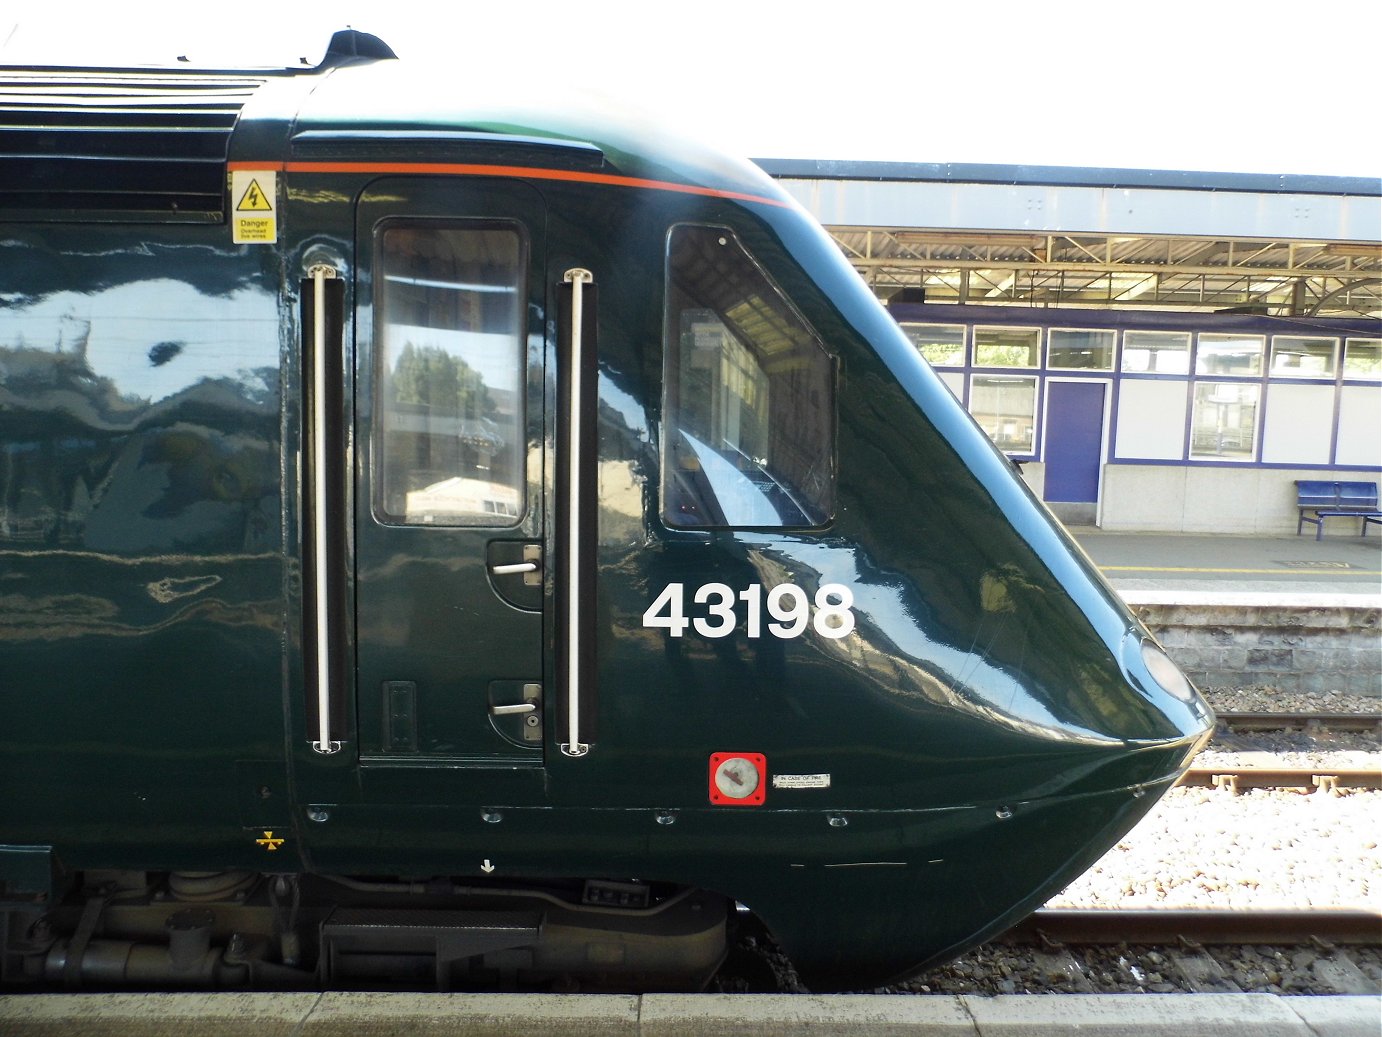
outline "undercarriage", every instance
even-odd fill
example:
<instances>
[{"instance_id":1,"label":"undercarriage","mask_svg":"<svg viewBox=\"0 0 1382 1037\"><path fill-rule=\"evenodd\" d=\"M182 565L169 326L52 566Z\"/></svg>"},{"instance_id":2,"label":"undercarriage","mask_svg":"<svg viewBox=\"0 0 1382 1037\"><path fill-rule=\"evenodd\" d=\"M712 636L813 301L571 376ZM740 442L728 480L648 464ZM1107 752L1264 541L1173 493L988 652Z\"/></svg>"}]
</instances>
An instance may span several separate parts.
<instances>
[{"instance_id":1,"label":"undercarriage","mask_svg":"<svg viewBox=\"0 0 1382 1037\"><path fill-rule=\"evenodd\" d=\"M509 990L606 991L699 990L709 981L725 956L734 904L722 896L699 890L638 882L586 879L527 886L462 884L449 878L414 880L228 872L85 872L58 905L44 909L14 907L0 915L0 988L11 990L176 990L180 989Z\"/></svg>"}]
</instances>

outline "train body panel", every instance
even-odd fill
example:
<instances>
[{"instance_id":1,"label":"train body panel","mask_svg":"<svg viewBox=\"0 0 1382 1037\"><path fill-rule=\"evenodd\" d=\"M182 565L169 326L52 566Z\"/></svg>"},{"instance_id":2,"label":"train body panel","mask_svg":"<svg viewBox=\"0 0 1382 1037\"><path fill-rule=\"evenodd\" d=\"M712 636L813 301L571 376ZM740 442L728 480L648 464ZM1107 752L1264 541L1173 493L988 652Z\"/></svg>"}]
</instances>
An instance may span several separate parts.
<instances>
[{"instance_id":1,"label":"train body panel","mask_svg":"<svg viewBox=\"0 0 1382 1037\"><path fill-rule=\"evenodd\" d=\"M269 257L235 258L211 230L134 242L124 228L55 226L7 232L5 260L7 305L3 423L5 508L5 766L14 841L44 842L56 816L81 845L123 844L194 857L205 850L208 818L232 828L242 824L233 773L240 762L260 761L278 768L270 793L286 802L281 698L284 598L277 272Z\"/></svg>"},{"instance_id":2,"label":"train body panel","mask_svg":"<svg viewBox=\"0 0 1382 1037\"><path fill-rule=\"evenodd\" d=\"M638 928L656 914L674 937L699 934L690 889L748 903L820 986L877 983L959 950L1041 904L1137 821L1208 733L1208 710L942 385L814 223L754 168L669 143L644 126L533 118L511 104L391 113L400 88L390 61L273 80L246 102L228 142L226 220L82 213L55 179L4 220L0 399L3 454L4 806L0 811L1 878L13 903L78 888L27 889L44 855L67 877L212 873L275 874L262 970L294 976L281 909L314 876L344 876L351 911L419 903L456 909L438 875L481 905L520 897L609 928L613 902L629 909L617 959L666 983ZM320 982L345 982L375 923L340 920L319 887L309 944ZM23 981L73 943L28 932L1 959ZM157 894L131 887L108 913L157 911ZM466 959L533 943L516 920L509 948L475 937Z\"/></svg>"}]
</instances>

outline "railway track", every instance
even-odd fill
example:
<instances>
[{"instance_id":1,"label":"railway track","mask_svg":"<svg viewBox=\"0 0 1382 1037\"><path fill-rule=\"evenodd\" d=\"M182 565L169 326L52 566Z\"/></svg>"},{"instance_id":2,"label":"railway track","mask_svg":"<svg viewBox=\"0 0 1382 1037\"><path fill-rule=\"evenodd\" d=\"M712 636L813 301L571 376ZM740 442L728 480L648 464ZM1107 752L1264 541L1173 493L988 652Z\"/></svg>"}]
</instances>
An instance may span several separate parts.
<instances>
[{"instance_id":1,"label":"railway track","mask_svg":"<svg viewBox=\"0 0 1382 1037\"><path fill-rule=\"evenodd\" d=\"M1337 794L1347 789L1382 789L1382 770L1375 768L1347 768L1324 765L1311 767L1282 767L1267 763L1247 763L1238 765L1220 765L1189 768L1176 786L1215 788L1233 794L1238 794L1249 789L1289 789Z\"/></svg>"},{"instance_id":2,"label":"railway track","mask_svg":"<svg viewBox=\"0 0 1382 1037\"><path fill-rule=\"evenodd\" d=\"M1008 942L1052 942L1100 945L1173 943L1186 945L1265 944L1297 945L1315 941L1337 945L1382 946L1382 914L1373 911L1296 909L1288 910L1144 909L1043 909L1034 913L999 939Z\"/></svg>"},{"instance_id":3,"label":"railway track","mask_svg":"<svg viewBox=\"0 0 1382 1037\"><path fill-rule=\"evenodd\" d=\"M1376 995L1382 992L1382 915L1372 911L1256 910L1045 910L1038 911L1002 936L908 982L874 993L966 994L1063 993L1270 993ZM788 961L762 931L740 946L715 984L723 992L804 992Z\"/></svg>"},{"instance_id":4,"label":"railway track","mask_svg":"<svg viewBox=\"0 0 1382 1037\"><path fill-rule=\"evenodd\" d=\"M1347 767L1334 763L1317 763L1306 766L1285 766L1275 750L1236 751L1234 760L1192 767L1177 784L1182 786L1216 788L1235 794L1250 789L1291 789L1312 792L1338 793L1347 789L1376 789L1382 786L1382 769L1375 767ZM1259 743L1245 742L1236 736L1245 734L1286 733L1299 732L1308 738L1321 736L1330 741L1339 734L1382 735L1382 713L1221 711L1218 715L1219 737L1237 749L1243 747L1257 748Z\"/></svg>"},{"instance_id":5,"label":"railway track","mask_svg":"<svg viewBox=\"0 0 1382 1037\"><path fill-rule=\"evenodd\" d=\"M1056 989L1085 994L1105 991L1167 993L1311 992L1316 994L1375 995L1382 992L1379 951L1382 947L1382 915L1366 911L1073 910L1038 912L1001 939L1021 946L1013 947L1014 956L1005 958L1003 950L990 947L998 977L988 983L997 992Z\"/></svg>"},{"instance_id":6,"label":"railway track","mask_svg":"<svg viewBox=\"0 0 1382 1037\"><path fill-rule=\"evenodd\" d=\"M1274 731L1297 730L1310 731L1324 729L1339 731L1382 733L1382 713L1293 712L1220 711L1218 715L1219 726L1223 729L1237 731Z\"/></svg>"}]
</instances>

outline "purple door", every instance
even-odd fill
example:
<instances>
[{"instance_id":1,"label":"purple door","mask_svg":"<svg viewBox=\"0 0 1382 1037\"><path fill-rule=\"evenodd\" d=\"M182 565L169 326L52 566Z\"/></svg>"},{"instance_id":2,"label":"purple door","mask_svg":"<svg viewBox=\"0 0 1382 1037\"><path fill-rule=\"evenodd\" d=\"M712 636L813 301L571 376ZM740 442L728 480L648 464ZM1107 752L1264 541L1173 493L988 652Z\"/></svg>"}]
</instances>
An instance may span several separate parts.
<instances>
[{"instance_id":1,"label":"purple door","mask_svg":"<svg viewBox=\"0 0 1382 1037\"><path fill-rule=\"evenodd\" d=\"M1045 447L1045 499L1049 502L1067 502L1090 503L1097 502L1103 443L1105 384L1101 382L1053 382L1049 383Z\"/></svg>"}]
</instances>

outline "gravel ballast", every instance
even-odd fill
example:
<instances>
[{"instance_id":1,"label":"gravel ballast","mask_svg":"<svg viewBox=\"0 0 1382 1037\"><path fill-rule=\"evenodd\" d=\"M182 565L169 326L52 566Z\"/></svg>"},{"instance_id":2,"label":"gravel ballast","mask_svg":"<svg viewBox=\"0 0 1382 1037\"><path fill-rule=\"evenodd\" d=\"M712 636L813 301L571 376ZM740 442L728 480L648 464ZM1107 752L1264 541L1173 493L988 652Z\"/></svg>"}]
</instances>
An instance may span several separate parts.
<instances>
[{"instance_id":1,"label":"gravel ballast","mask_svg":"<svg viewBox=\"0 0 1382 1037\"><path fill-rule=\"evenodd\" d=\"M1229 909L1344 908L1382 911L1382 791L1349 790L1338 795L1262 789L1235 795L1212 788L1173 788L1126 838L1047 905L1054 908L1195 908ZM1202 767L1232 765L1250 751L1253 760L1269 751L1276 766L1382 769L1382 748L1375 733L1336 735L1326 730L1313 735L1298 732L1216 740L1195 762ZM1382 702L1358 696L1321 694L1281 695L1268 688L1208 689L1205 694L1216 711L1262 711L1377 712Z\"/></svg>"}]
</instances>

